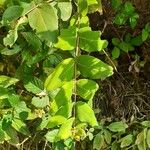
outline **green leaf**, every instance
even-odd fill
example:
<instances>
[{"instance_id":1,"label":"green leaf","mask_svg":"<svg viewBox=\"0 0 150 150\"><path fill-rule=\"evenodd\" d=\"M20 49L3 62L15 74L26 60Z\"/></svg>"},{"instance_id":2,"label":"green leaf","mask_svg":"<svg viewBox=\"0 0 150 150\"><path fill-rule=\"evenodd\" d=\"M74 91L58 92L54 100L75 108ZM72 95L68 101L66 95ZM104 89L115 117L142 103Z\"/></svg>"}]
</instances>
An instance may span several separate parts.
<instances>
[{"instance_id":1,"label":"green leaf","mask_svg":"<svg viewBox=\"0 0 150 150\"><path fill-rule=\"evenodd\" d=\"M134 46L139 46L143 43L142 36L141 34L137 36L133 38L132 37L130 44Z\"/></svg>"},{"instance_id":2,"label":"green leaf","mask_svg":"<svg viewBox=\"0 0 150 150\"><path fill-rule=\"evenodd\" d=\"M87 0L79 0L78 2L78 6L79 12L82 16L86 16L88 12L88 5Z\"/></svg>"},{"instance_id":3,"label":"green leaf","mask_svg":"<svg viewBox=\"0 0 150 150\"><path fill-rule=\"evenodd\" d=\"M112 42L114 46L118 46L120 42L121 41L117 38L113 38L112 41Z\"/></svg>"},{"instance_id":4,"label":"green leaf","mask_svg":"<svg viewBox=\"0 0 150 150\"><path fill-rule=\"evenodd\" d=\"M150 23L147 23L145 26L145 29L149 34L150 30Z\"/></svg>"},{"instance_id":5,"label":"green leaf","mask_svg":"<svg viewBox=\"0 0 150 150\"><path fill-rule=\"evenodd\" d=\"M49 128L54 128L56 126L63 124L65 122L66 122L67 119L63 116L59 115L55 115L57 116L50 117L49 120L49 121L46 127Z\"/></svg>"},{"instance_id":6,"label":"green leaf","mask_svg":"<svg viewBox=\"0 0 150 150\"><path fill-rule=\"evenodd\" d=\"M55 69L53 73L46 79L45 84L46 85L44 85L47 90L53 90L58 88L65 84L67 82L71 81L73 79L74 71L74 59L70 58L63 60Z\"/></svg>"},{"instance_id":7,"label":"green leaf","mask_svg":"<svg viewBox=\"0 0 150 150\"><path fill-rule=\"evenodd\" d=\"M18 82L19 80L18 79L9 77L4 75L0 75L0 87L2 87L6 88Z\"/></svg>"},{"instance_id":8,"label":"green leaf","mask_svg":"<svg viewBox=\"0 0 150 150\"><path fill-rule=\"evenodd\" d=\"M149 127L150 129L150 121L143 121L141 124L146 127Z\"/></svg>"},{"instance_id":9,"label":"green leaf","mask_svg":"<svg viewBox=\"0 0 150 150\"><path fill-rule=\"evenodd\" d=\"M34 97L32 98L32 102L31 102L35 107L39 108L43 108L49 105L49 97L48 96L44 96L44 97L39 98L41 97Z\"/></svg>"},{"instance_id":10,"label":"green leaf","mask_svg":"<svg viewBox=\"0 0 150 150\"><path fill-rule=\"evenodd\" d=\"M71 16L72 12L72 6L71 2L58 2L58 7L60 10L61 16L61 18L63 21L67 21Z\"/></svg>"},{"instance_id":11,"label":"green leaf","mask_svg":"<svg viewBox=\"0 0 150 150\"><path fill-rule=\"evenodd\" d=\"M48 141L52 143L57 141L57 135L59 130L58 129L54 129L54 130L47 132L47 134L45 136L47 140Z\"/></svg>"},{"instance_id":12,"label":"green leaf","mask_svg":"<svg viewBox=\"0 0 150 150\"><path fill-rule=\"evenodd\" d=\"M30 81L26 82L25 82L24 86L26 89L28 91L35 94L39 94L43 92L44 95L44 87L43 82L39 79L35 77Z\"/></svg>"},{"instance_id":13,"label":"green leaf","mask_svg":"<svg viewBox=\"0 0 150 150\"><path fill-rule=\"evenodd\" d=\"M124 13L120 13L116 15L114 21L114 23L118 25L122 25L125 24L126 20L126 15Z\"/></svg>"},{"instance_id":14,"label":"green leaf","mask_svg":"<svg viewBox=\"0 0 150 150\"><path fill-rule=\"evenodd\" d=\"M17 5L13 5L13 6L8 7L3 14L2 19L5 21L11 21L18 18L22 15L23 9L23 8Z\"/></svg>"},{"instance_id":15,"label":"green leaf","mask_svg":"<svg viewBox=\"0 0 150 150\"><path fill-rule=\"evenodd\" d=\"M75 48L76 44L76 33L77 35L76 31L76 27L73 26L68 29L63 29L59 32L61 32L59 38L58 36L58 41L55 45L55 47L60 48L62 50L73 50Z\"/></svg>"},{"instance_id":16,"label":"green leaf","mask_svg":"<svg viewBox=\"0 0 150 150\"><path fill-rule=\"evenodd\" d=\"M149 32L148 34L147 30L143 29L142 32L142 38L143 42L147 40L149 36Z\"/></svg>"},{"instance_id":17,"label":"green leaf","mask_svg":"<svg viewBox=\"0 0 150 150\"><path fill-rule=\"evenodd\" d=\"M16 45L10 49L7 48L7 47L0 51L1 54L9 56L14 55L18 53L22 50L20 46Z\"/></svg>"},{"instance_id":18,"label":"green leaf","mask_svg":"<svg viewBox=\"0 0 150 150\"><path fill-rule=\"evenodd\" d=\"M80 56L77 59L77 64L78 68L82 75L82 76L87 77L93 79L103 79L112 75L113 73L113 68L110 66L106 64L100 60L92 56L84 55Z\"/></svg>"},{"instance_id":19,"label":"green leaf","mask_svg":"<svg viewBox=\"0 0 150 150\"><path fill-rule=\"evenodd\" d=\"M139 17L140 16L136 13L134 13L129 19L130 25L133 30L137 24L137 20Z\"/></svg>"},{"instance_id":20,"label":"green leaf","mask_svg":"<svg viewBox=\"0 0 150 150\"><path fill-rule=\"evenodd\" d=\"M119 58L120 54L120 49L116 47L114 47L112 51L112 55L113 59L115 59Z\"/></svg>"},{"instance_id":21,"label":"green leaf","mask_svg":"<svg viewBox=\"0 0 150 150\"><path fill-rule=\"evenodd\" d=\"M42 43L38 37L39 36L37 36L31 32L23 32L22 34L24 38L25 38L29 45L31 45L36 49L40 49L42 45Z\"/></svg>"},{"instance_id":22,"label":"green leaf","mask_svg":"<svg viewBox=\"0 0 150 150\"><path fill-rule=\"evenodd\" d=\"M111 123L108 127L108 129L112 131L113 132L118 132L125 131L126 128L128 128L128 125L122 122L115 122Z\"/></svg>"},{"instance_id":23,"label":"green leaf","mask_svg":"<svg viewBox=\"0 0 150 150\"><path fill-rule=\"evenodd\" d=\"M149 149L150 147L150 129L148 129L147 134L146 141Z\"/></svg>"},{"instance_id":24,"label":"green leaf","mask_svg":"<svg viewBox=\"0 0 150 150\"><path fill-rule=\"evenodd\" d=\"M19 119L15 118L14 118L12 122L12 127L18 131L19 132L25 135L30 135L30 133L25 123Z\"/></svg>"},{"instance_id":25,"label":"green leaf","mask_svg":"<svg viewBox=\"0 0 150 150\"><path fill-rule=\"evenodd\" d=\"M90 31L85 29L87 28L82 28L81 30L80 28L79 34L80 44L80 48L83 50L88 51L86 52L100 51L107 47L108 43L106 40L101 40L100 37L100 32L96 31Z\"/></svg>"},{"instance_id":26,"label":"green leaf","mask_svg":"<svg viewBox=\"0 0 150 150\"><path fill-rule=\"evenodd\" d=\"M135 10L135 9L132 4L131 2L127 1L124 6L125 10L125 12L127 15L131 15Z\"/></svg>"},{"instance_id":27,"label":"green leaf","mask_svg":"<svg viewBox=\"0 0 150 150\"><path fill-rule=\"evenodd\" d=\"M92 126L98 126L98 125L94 112L88 104L80 101L76 103L76 113L77 117L79 120L80 121L84 123L87 123Z\"/></svg>"},{"instance_id":28,"label":"green leaf","mask_svg":"<svg viewBox=\"0 0 150 150\"><path fill-rule=\"evenodd\" d=\"M62 124L59 130L58 135L57 134L58 139L62 140L67 139L72 136L72 131L71 131L74 120L74 118L72 118L68 119L65 123Z\"/></svg>"},{"instance_id":29,"label":"green leaf","mask_svg":"<svg viewBox=\"0 0 150 150\"><path fill-rule=\"evenodd\" d=\"M112 136L111 132L107 130L104 130L104 137L105 141L109 144L111 144Z\"/></svg>"},{"instance_id":30,"label":"green leaf","mask_svg":"<svg viewBox=\"0 0 150 150\"><path fill-rule=\"evenodd\" d=\"M93 149L99 150L102 149L102 148L104 144L104 138L102 134L100 133L98 133L94 139L93 144Z\"/></svg>"},{"instance_id":31,"label":"green leaf","mask_svg":"<svg viewBox=\"0 0 150 150\"><path fill-rule=\"evenodd\" d=\"M27 18L25 17L21 17L17 22L15 25L14 29L9 31L7 35L3 40L5 46L9 46L12 47L12 46L16 41L18 37L18 28L19 26L27 21Z\"/></svg>"},{"instance_id":32,"label":"green leaf","mask_svg":"<svg viewBox=\"0 0 150 150\"><path fill-rule=\"evenodd\" d=\"M133 140L133 136L134 135L130 134L126 136L121 139L121 148L122 148L126 147L132 144Z\"/></svg>"},{"instance_id":33,"label":"green leaf","mask_svg":"<svg viewBox=\"0 0 150 150\"><path fill-rule=\"evenodd\" d=\"M99 87L97 83L94 81L86 79L81 79L77 81L76 85L77 91L76 89L77 94L83 98L84 99L88 100L92 100L94 96L96 91L97 91Z\"/></svg>"},{"instance_id":34,"label":"green leaf","mask_svg":"<svg viewBox=\"0 0 150 150\"><path fill-rule=\"evenodd\" d=\"M36 30L37 34L43 39L41 40L47 40L51 42L55 40L56 38L57 33L56 31L58 28L58 19L56 14L55 13L54 9L50 4L45 2L40 5L40 7L37 7L32 11L28 14L29 23L32 28Z\"/></svg>"},{"instance_id":35,"label":"green leaf","mask_svg":"<svg viewBox=\"0 0 150 150\"><path fill-rule=\"evenodd\" d=\"M118 10L120 7L122 2L120 1L122 0L111 0L111 4L113 8L113 9Z\"/></svg>"}]
</instances>

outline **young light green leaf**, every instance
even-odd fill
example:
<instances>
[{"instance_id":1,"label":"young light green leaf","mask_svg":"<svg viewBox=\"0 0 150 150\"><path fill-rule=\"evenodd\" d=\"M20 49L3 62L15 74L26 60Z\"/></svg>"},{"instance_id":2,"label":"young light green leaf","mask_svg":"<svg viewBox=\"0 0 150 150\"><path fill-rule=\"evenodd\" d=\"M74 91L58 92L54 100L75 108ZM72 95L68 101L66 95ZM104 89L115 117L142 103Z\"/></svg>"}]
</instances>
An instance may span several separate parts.
<instances>
[{"instance_id":1,"label":"young light green leaf","mask_svg":"<svg viewBox=\"0 0 150 150\"><path fill-rule=\"evenodd\" d=\"M3 143L5 139L5 135L4 131L0 128L0 143Z\"/></svg>"},{"instance_id":2,"label":"young light green leaf","mask_svg":"<svg viewBox=\"0 0 150 150\"><path fill-rule=\"evenodd\" d=\"M20 46L16 45L15 45L10 49L7 48L7 47L0 51L1 54L9 56L14 55L20 52L22 49Z\"/></svg>"},{"instance_id":3,"label":"young light green leaf","mask_svg":"<svg viewBox=\"0 0 150 150\"><path fill-rule=\"evenodd\" d=\"M39 108L43 108L49 105L49 97L48 96L44 96L44 97L39 98L41 97L34 97L32 98L32 102L31 102L35 107Z\"/></svg>"},{"instance_id":4,"label":"young light green leaf","mask_svg":"<svg viewBox=\"0 0 150 150\"><path fill-rule=\"evenodd\" d=\"M104 144L104 138L102 134L100 133L98 133L94 139L93 144L93 149L100 150L101 150Z\"/></svg>"},{"instance_id":5,"label":"young light green leaf","mask_svg":"<svg viewBox=\"0 0 150 150\"><path fill-rule=\"evenodd\" d=\"M67 118L65 118L65 117L60 115L56 115L56 116L51 117L50 116L49 121L46 127L49 128L54 128L56 126L63 124L65 121L66 123Z\"/></svg>"},{"instance_id":6,"label":"young light green leaf","mask_svg":"<svg viewBox=\"0 0 150 150\"><path fill-rule=\"evenodd\" d=\"M0 75L0 87L2 87L6 88L18 82L19 80L18 79L9 77L4 75Z\"/></svg>"},{"instance_id":7,"label":"young light green leaf","mask_svg":"<svg viewBox=\"0 0 150 150\"><path fill-rule=\"evenodd\" d=\"M71 16L72 10L72 5L70 1L68 2L58 2L58 8L60 9L61 17L61 18L63 21L67 21Z\"/></svg>"},{"instance_id":8,"label":"young light green leaf","mask_svg":"<svg viewBox=\"0 0 150 150\"><path fill-rule=\"evenodd\" d=\"M150 121L143 121L141 124L146 127L149 127L150 129Z\"/></svg>"},{"instance_id":9,"label":"young light green leaf","mask_svg":"<svg viewBox=\"0 0 150 150\"><path fill-rule=\"evenodd\" d=\"M110 131L106 130L104 130L104 137L105 141L109 144L111 144L112 139L112 135Z\"/></svg>"},{"instance_id":10,"label":"young light green leaf","mask_svg":"<svg viewBox=\"0 0 150 150\"><path fill-rule=\"evenodd\" d=\"M122 148L126 147L132 144L133 140L133 136L134 135L130 134L126 136L121 139L121 148Z\"/></svg>"},{"instance_id":11,"label":"young light green leaf","mask_svg":"<svg viewBox=\"0 0 150 150\"><path fill-rule=\"evenodd\" d=\"M76 31L76 27L73 26L68 29L62 29L59 38L58 36L58 41L55 45L55 47L60 48L62 50L73 50L75 48L76 44L76 33L77 35Z\"/></svg>"},{"instance_id":12,"label":"young light green leaf","mask_svg":"<svg viewBox=\"0 0 150 150\"><path fill-rule=\"evenodd\" d=\"M58 139L63 140L68 138L72 136L72 129L71 131L74 120L74 118L71 118L69 119L61 125L60 130L59 128L58 136L57 134Z\"/></svg>"},{"instance_id":13,"label":"young light green leaf","mask_svg":"<svg viewBox=\"0 0 150 150\"><path fill-rule=\"evenodd\" d=\"M58 28L58 19L56 14L55 13L53 6L52 6L48 3L44 2L46 3L41 3L43 4L39 6L41 7L35 7L35 9L28 14L29 23L32 28L36 30L37 34L43 39L41 40L47 40L51 42L55 40L57 34L56 31Z\"/></svg>"},{"instance_id":14,"label":"young light green leaf","mask_svg":"<svg viewBox=\"0 0 150 150\"><path fill-rule=\"evenodd\" d=\"M76 84L77 90L76 89L77 94L83 98L83 99L88 100L92 100L94 96L96 91L97 91L99 87L97 83L94 81L86 79L81 79L79 80L78 80Z\"/></svg>"},{"instance_id":15,"label":"young light green leaf","mask_svg":"<svg viewBox=\"0 0 150 150\"><path fill-rule=\"evenodd\" d=\"M88 104L84 102L79 101L78 103L77 101L75 108L76 106L76 113L77 117L79 120L80 121L84 123L87 123L92 126L98 126L98 125L94 112Z\"/></svg>"},{"instance_id":16,"label":"young light green leaf","mask_svg":"<svg viewBox=\"0 0 150 150\"><path fill-rule=\"evenodd\" d=\"M108 129L113 132L118 132L125 131L126 128L128 128L128 125L122 122L114 122L112 123L108 126Z\"/></svg>"},{"instance_id":17,"label":"young light green leaf","mask_svg":"<svg viewBox=\"0 0 150 150\"><path fill-rule=\"evenodd\" d=\"M100 60L92 56L84 55L80 56L77 59L77 64L78 68L82 75L82 76L87 77L93 79L105 79L107 77L111 76L113 73L113 68L110 66L106 64Z\"/></svg>"},{"instance_id":18,"label":"young light green leaf","mask_svg":"<svg viewBox=\"0 0 150 150\"><path fill-rule=\"evenodd\" d=\"M63 60L55 69L53 73L46 79L45 84L46 85L44 85L47 90L53 90L58 88L62 86L66 83L72 80L73 79L74 69L74 60L73 58L70 58Z\"/></svg>"},{"instance_id":19,"label":"young light green leaf","mask_svg":"<svg viewBox=\"0 0 150 150\"><path fill-rule=\"evenodd\" d=\"M150 148L150 129L148 129L147 134L146 141L149 148Z\"/></svg>"},{"instance_id":20,"label":"young light green leaf","mask_svg":"<svg viewBox=\"0 0 150 150\"><path fill-rule=\"evenodd\" d=\"M47 132L47 134L45 136L47 140L48 141L52 143L56 142L57 140L57 135L59 130L58 129L54 129L54 130Z\"/></svg>"}]
</instances>

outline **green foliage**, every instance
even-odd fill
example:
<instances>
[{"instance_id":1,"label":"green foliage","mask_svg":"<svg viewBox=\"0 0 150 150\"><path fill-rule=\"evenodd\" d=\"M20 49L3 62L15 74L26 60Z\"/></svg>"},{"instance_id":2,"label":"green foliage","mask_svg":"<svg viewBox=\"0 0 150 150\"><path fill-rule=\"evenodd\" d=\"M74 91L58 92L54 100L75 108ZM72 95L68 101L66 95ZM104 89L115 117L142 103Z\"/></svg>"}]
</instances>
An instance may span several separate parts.
<instances>
[{"instance_id":1,"label":"green foliage","mask_svg":"<svg viewBox=\"0 0 150 150\"><path fill-rule=\"evenodd\" d=\"M142 122L139 128L133 130L137 132L127 131L131 127L122 121L103 124L97 119L92 105L95 94L100 87L95 79L103 80L113 75L113 67L106 62L94 57L93 52L104 54L108 44L107 40L101 38L101 32L92 30L89 25L89 21L87 15L96 11L102 14L102 7L101 0L80 0L73 2L69 0L50 1L40 0L26 0L8 1L2 0L0 3L0 9L2 8L2 15L0 15L1 24L0 25L0 31L4 29L4 33L0 38L0 64L3 63L0 67L0 102L0 143L8 142L9 144L14 145L19 149L23 144L24 140L30 140L34 135L40 141L48 142L53 150L75 149L75 145L76 141L80 141L88 139L93 143L93 149L99 150L112 147L111 149L129 148L136 145L140 149L150 148L150 125L149 121ZM134 47L140 45L149 38L150 29L150 25L146 24L140 35L134 37L129 34L125 35L124 39L112 38L113 47L112 54L113 59L116 59L124 52L128 53L134 50ZM131 2L127 2L123 3L119 0L112 0L112 6L116 12L116 16L114 22L120 26L129 21L131 28L136 27L138 16ZM8 68L3 69L6 65L7 64Z\"/></svg>"}]
</instances>

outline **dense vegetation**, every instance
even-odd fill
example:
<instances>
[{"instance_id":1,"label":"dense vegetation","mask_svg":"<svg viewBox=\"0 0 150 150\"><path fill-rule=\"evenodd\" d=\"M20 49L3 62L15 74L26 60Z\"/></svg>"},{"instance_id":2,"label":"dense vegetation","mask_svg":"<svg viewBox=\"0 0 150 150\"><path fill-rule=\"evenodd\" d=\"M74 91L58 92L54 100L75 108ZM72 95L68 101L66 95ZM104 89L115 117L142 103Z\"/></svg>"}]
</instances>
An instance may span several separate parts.
<instances>
[{"instance_id":1,"label":"dense vegetation","mask_svg":"<svg viewBox=\"0 0 150 150\"><path fill-rule=\"evenodd\" d=\"M149 53L147 48L149 44L150 34L150 22L145 18L143 22L140 17L145 13L140 13L139 4L131 1L115 0L108 1L94 0L8 0L0 0L0 95L0 149L21 149L30 150L35 149L44 150L48 149L57 150L72 150L77 149L90 150L110 149L114 150L121 149L134 149L145 150L150 149L150 123L149 119L150 105L149 98L150 94L149 89ZM145 0L144 4L148 5ZM123 72L127 72L126 76Z\"/></svg>"}]
</instances>

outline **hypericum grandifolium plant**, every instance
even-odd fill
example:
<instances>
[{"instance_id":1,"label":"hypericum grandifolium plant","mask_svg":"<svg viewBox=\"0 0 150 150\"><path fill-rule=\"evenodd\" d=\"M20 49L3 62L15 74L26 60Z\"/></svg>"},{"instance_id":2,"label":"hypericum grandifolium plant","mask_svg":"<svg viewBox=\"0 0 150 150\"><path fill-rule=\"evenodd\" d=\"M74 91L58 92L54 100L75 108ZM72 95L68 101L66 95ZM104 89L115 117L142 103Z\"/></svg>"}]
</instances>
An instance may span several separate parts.
<instances>
[{"instance_id":1,"label":"hypericum grandifolium plant","mask_svg":"<svg viewBox=\"0 0 150 150\"><path fill-rule=\"evenodd\" d=\"M96 118L92 106L93 102L93 98L99 86L93 79L105 79L113 74L113 68L99 59L89 55L92 52L99 52L103 50L107 47L107 41L100 38L101 34L99 31L92 31L89 24L87 13L97 11L101 11L100 1L94 0L79 0L75 1L65 0L12 0L10 1L4 0L0 2L1 19L0 26L0 31L2 34L0 37L0 73L1 71L0 80L0 143L4 143L4 141L14 145L19 148L33 136L40 137L38 141L45 141L51 143L51 149L75 149L75 141L79 141L85 139L88 135L88 127L98 127L99 123ZM23 138L19 138L18 133L22 134Z\"/></svg>"}]
</instances>

